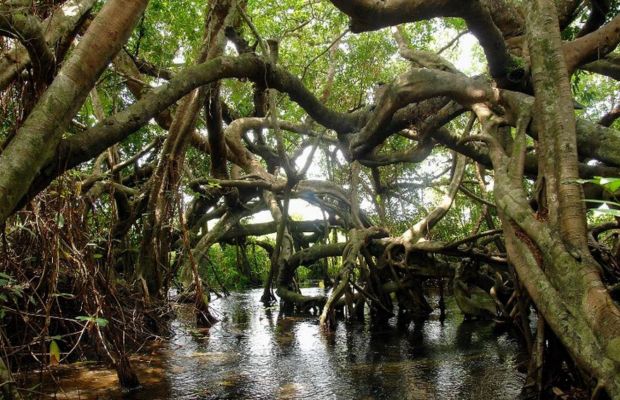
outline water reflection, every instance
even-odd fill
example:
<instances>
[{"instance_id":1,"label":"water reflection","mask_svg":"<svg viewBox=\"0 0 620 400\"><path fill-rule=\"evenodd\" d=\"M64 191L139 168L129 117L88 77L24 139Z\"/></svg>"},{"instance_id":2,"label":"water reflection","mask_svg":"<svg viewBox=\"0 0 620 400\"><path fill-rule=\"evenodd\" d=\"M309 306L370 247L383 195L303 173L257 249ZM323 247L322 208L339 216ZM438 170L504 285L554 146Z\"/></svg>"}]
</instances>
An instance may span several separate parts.
<instances>
[{"instance_id":1,"label":"water reflection","mask_svg":"<svg viewBox=\"0 0 620 400\"><path fill-rule=\"evenodd\" d=\"M277 307L265 308L260 302L261 290L237 293L213 303L222 320L208 332L198 332L193 329L193 312L184 306L178 308L178 317L173 323L175 336L152 356L141 356L133 362L146 389L123 397L129 399L296 399L505 399L517 397L523 378L516 370L519 345L509 333L496 334L493 323L477 322L462 322L462 318L449 301L447 319L441 324L438 311L427 322L398 326L394 319L378 326L370 322L355 324L339 323L334 333L321 334L315 317L304 318L279 315ZM67 368L61 375L61 390L57 398L122 398L121 394L113 389L114 372L93 368L76 369ZM317 294L320 289L304 289L305 294Z\"/></svg>"}]
</instances>

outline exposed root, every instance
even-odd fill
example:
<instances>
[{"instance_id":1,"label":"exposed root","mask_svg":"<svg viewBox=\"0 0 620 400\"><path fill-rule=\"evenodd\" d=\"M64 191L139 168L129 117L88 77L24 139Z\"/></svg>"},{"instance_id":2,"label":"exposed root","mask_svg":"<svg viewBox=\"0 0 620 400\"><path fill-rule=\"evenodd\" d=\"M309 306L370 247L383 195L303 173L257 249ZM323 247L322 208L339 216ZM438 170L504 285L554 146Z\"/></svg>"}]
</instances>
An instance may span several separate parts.
<instances>
[{"instance_id":1,"label":"exposed root","mask_svg":"<svg viewBox=\"0 0 620 400\"><path fill-rule=\"evenodd\" d=\"M349 239L342 254L343 260L342 267L339 274L340 280L334 289L323 308L319 321L322 328L330 330L333 327L334 315L333 315L335 303L340 297L344 295L346 290L349 286L349 283L353 270L358 263L358 258L363 248L368 244L370 239L383 236L385 235L385 231L377 227L366 229L352 229L349 233Z\"/></svg>"}]
</instances>

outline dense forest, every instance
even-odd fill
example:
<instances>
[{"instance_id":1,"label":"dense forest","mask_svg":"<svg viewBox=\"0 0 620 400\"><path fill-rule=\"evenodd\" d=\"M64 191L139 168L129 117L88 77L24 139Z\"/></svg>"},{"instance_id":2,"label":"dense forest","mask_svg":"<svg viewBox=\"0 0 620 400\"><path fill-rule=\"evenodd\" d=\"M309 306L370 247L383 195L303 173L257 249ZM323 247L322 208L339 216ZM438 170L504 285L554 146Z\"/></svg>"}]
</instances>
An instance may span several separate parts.
<instances>
[{"instance_id":1,"label":"dense forest","mask_svg":"<svg viewBox=\"0 0 620 400\"><path fill-rule=\"evenodd\" d=\"M209 329L221 319L210 303L234 290L261 286L265 308L277 303L284 314L313 316L317 330L326 335L347 320L420 324L439 307L445 315L444 294L453 298L466 319L486 319L516 332L527 356L523 398L620 398L620 205L615 196L620 187L620 102L617 82L620 78L620 5L614 0L282 0L0 0L0 344L0 399L29 398L23 378L29 372L92 358L113 366L122 389L140 388L133 355L149 341L167 337L176 302L191 303L197 328ZM304 295L299 287L320 282L326 294ZM442 293L438 305L429 301L429 291Z\"/></svg>"}]
</instances>

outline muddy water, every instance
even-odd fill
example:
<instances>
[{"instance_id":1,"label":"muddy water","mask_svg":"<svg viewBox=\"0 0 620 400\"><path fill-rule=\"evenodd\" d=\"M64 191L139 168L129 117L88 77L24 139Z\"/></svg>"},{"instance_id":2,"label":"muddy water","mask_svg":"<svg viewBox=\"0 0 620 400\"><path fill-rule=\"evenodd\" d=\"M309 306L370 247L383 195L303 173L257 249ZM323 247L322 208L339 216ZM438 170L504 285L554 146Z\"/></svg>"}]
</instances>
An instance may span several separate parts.
<instances>
[{"instance_id":1,"label":"muddy water","mask_svg":"<svg viewBox=\"0 0 620 400\"><path fill-rule=\"evenodd\" d=\"M524 379L516 370L519 346L511 334L495 332L492 322L465 322L449 300L447 319L441 324L435 314L425 323L399 327L394 319L380 327L363 324L339 323L334 333L327 335L320 333L316 318L281 317L277 306L266 308L260 303L260 289L235 294L212 303L222 320L207 333L193 330L191 310L184 306L177 309L178 317L173 323L174 337L150 355L134 358L133 362L145 387L142 391L123 396L115 387L116 379L113 371L91 365L64 367L56 372L60 388L56 393L57 398L86 399L238 399L512 399L517 395ZM304 289L304 294L317 294L321 289Z\"/></svg>"}]
</instances>

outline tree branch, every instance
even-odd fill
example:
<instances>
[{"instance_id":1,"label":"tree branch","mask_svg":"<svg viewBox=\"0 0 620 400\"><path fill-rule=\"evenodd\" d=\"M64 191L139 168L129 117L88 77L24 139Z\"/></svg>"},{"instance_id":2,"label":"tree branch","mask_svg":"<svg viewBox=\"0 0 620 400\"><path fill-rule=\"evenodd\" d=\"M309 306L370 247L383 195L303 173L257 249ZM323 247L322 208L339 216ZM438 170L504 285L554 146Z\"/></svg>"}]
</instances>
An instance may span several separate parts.
<instances>
[{"instance_id":1,"label":"tree branch","mask_svg":"<svg viewBox=\"0 0 620 400\"><path fill-rule=\"evenodd\" d=\"M53 47L62 39L68 36L76 27L95 4L96 0L69 0L62 5L59 9L53 11L51 15L43 22L42 27L47 45L45 47ZM30 64L31 60L27 50L20 48L16 48L0 56L0 90L3 90Z\"/></svg>"},{"instance_id":2,"label":"tree branch","mask_svg":"<svg viewBox=\"0 0 620 400\"><path fill-rule=\"evenodd\" d=\"M620 41L620 15L617 15L608 23L597 30L563 45L563 52L569 74L581 65L594 61L603 57L615 49Z\"/></svg>"},{"instance_id":3,"label":"tree branch","mask_svg":"<svg viewBox=\"0 0 620 400\"><path fill-rule=\"evenodd\" d=\"M0 34L4 33L10 37L17 39L27 50L35 72L35 76L38 81L47 83L51 78L56 66L56 60L45 39L41 25L41 21L36 17L28 13L26 9L9 7L5 5L0 5Z\"/></svg>"}]
</instances>

